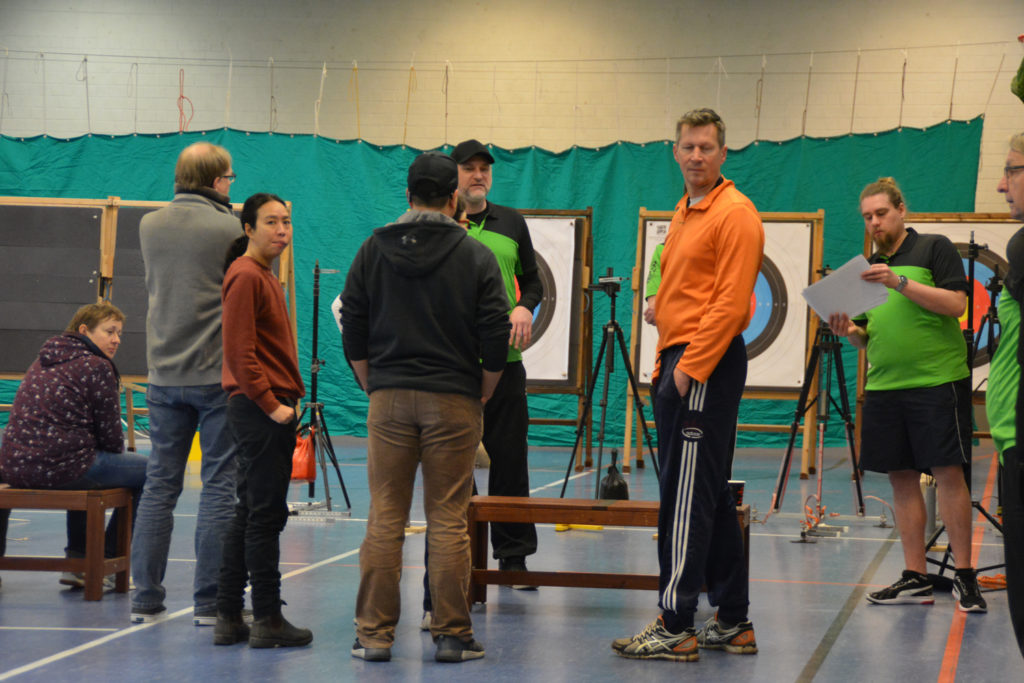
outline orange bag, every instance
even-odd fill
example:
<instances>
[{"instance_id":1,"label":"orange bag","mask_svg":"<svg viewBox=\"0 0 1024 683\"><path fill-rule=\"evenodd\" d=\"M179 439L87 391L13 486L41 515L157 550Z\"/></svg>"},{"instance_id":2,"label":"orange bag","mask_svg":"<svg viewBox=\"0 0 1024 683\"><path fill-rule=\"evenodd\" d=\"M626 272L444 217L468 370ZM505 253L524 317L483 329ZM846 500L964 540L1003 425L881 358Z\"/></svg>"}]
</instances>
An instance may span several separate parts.
<instances>
[{"instance_id":1,"label":"orange bag","mask_svg":"<svg viewBox=\"0 0 1024 683\"><path fill-rule=\"evenodd\" d=\"M316 470L316 462L314 445L312 435L307 432L305 436L297 435L296 440L296 444L293 455L291 480L295 481L315 481L317 477Z\"/></svg>"}]
</instances>

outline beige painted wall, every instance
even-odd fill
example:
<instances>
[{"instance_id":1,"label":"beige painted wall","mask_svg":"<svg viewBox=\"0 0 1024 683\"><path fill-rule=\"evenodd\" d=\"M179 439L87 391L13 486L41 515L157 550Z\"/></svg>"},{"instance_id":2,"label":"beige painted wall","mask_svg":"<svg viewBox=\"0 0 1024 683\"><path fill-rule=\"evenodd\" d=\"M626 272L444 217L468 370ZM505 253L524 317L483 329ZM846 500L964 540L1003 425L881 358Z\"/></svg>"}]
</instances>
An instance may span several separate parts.
<instances>
[{"instance_id":1,"label":"beige painted wall","mask_svg":"<svg viewBox=\"0 0 1024 683\"><path fill-rule=\"evenodd\" d=\"M512 3L454 0L356 2L240 0L203 1L100 0L84 3L50 0L0 1L0 133L11 136L152 133L179 130L179 94L189 130L230 127L284 133L317 133L327 137L428 148L473 136L506 147L537 146L554 149L667 139L680 112L699 106L715 106L729 124L729 145L735 149L754 141L869 132L986 115L976 210L1005 211L995 190L1010 133L1024 130L1024 105L1007 90L1024 53L1015 36L1024 31L1024 2L1017 0L866 2L639 1L523 0Z\"/></svg>"}]
</instances>

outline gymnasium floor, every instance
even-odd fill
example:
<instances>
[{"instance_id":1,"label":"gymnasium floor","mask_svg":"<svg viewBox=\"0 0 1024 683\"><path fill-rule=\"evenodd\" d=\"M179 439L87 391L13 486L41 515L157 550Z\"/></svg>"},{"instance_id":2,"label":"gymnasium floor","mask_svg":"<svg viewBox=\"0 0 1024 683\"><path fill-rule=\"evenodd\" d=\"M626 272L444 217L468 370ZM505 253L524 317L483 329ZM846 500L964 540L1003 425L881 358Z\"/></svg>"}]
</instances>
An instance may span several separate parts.
<instances>
[{"instance_id":1,"label":"gymnasium floor","mask_svg":"<svg viewBox=\"0 0 1024 683\"><path fill-rule=\"evenodd\" d=\"M891 526L879 527L880 502L868 500L868 517L855 518L844 449L829 450L825 460L824 497L832 524L848 528L839 538L820 538L816 544L798 544L803 499L814 490L817 481L791 478L783 511L751 529L751 613L761 651L753 657L703 650L697 663L643 662L619 658L609 649L610 640L636 632L657 614L655 592L541 587L536 593L490 586L487 605L473 608L476 637L487 646L485 659L456 665L437 664L429 635L419 631L424 534L407 537L402 593L405 609L390 663L368 663L351 658L359 546L364 533L368 499L365 478L365 443L344 438L337 450L353 511L332 520L292 517L282 537L283 594L287 618L314 631L314 644L301 649L251 650L244 646L213 647L211 628L195 628L191 619L191 535L195 521L198 479L191 476L180 503L167 578L167 618L154 624L130 626L128 595L108 593L100 603L84 603L80 592L58 586L56 573L3 572L0 590L0 680L37 681L205 680L374 681L665 681L687 676L723 681L1024 681L1024 663L1015 646L1004 591L987 592L988 614L959 614L949 593L938 593L933 606L874 606L864 600L865 591L890 584L902 570L902 555ZM539 527L540 552L528 560L532 569L657 572L652 529L556 532L550 525ZM11 516L9 554L59 554L64 544L64 513L16 510ZM733 475L746 481L746 496L761 520L768 509L782 451L746 448L737 454ZM533 449L530 454L532 495L557 498L568 460L568 450ZM991 445L986 442L974 452L974 498L991 499L995 478ZM1001 536L986 524L976 523L974 551L983 565L1002 561ZM633 499L657 499L657 488L651 466L627 475ZM591 497L594 489L594 474L573 472L568 497ZM871 474L864 483L865 494L891 499L885 479ZM306 501L306 486L294 485L292 499ZM345 507L332 474L335 510ZM413 520L423 520L419 497L414 501ZM477 483L486 490L486 470L476 470ZM697 619L713 614L703 602Z\"/></svg>"}]
</instances>

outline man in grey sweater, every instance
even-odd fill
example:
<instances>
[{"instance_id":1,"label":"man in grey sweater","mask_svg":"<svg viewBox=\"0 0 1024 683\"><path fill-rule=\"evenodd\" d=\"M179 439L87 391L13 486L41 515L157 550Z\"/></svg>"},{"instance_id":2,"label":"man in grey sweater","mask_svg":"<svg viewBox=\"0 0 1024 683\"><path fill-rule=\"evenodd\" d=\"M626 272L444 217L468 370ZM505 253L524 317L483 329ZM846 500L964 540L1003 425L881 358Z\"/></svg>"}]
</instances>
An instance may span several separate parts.
<instances>
[{"instance_id":1,"label":"man in grey sweater","mask_svg":"<svg viewBox=\"0 0 1024 683\"><path fill-rule=\"evenodd\" d=\"M235 177L227 149L201 141L182 150L175 169L175 197L167 206L143 217L139 228L148 297L147 336L148 381L147 398L152 446L145 485L138 511L131 561L135 590L132 596L131 623L156 621L165 610L163 584L174 520L173 512L182 488L186 464L197 427L200 435L202 488L195 530L194 625L211 627L216 621L216 591L221 558L221 539L232 514L235 492L234 441L226 421L227 395L221 387L222 346L221 325L221 292L226 250L241 233L239 219L232 215L228 194Z\"/></svg>"}]
</instances>

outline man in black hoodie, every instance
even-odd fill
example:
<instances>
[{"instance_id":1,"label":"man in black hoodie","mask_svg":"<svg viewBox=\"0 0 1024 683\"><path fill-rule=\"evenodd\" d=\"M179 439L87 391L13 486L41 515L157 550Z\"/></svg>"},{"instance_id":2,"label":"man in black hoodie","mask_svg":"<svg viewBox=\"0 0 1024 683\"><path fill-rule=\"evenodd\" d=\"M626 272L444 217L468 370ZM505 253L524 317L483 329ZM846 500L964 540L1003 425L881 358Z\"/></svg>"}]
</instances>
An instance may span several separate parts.
<instances>
[{"instance_id":1,"label":"man in black hoodie","mask_svg":"<svg viewBox=\"0 0 1024 683\"><path fill-rule=\"evenodd\" d=\"M423 464L424 509L430 531L428 536L430 589L434 609L431 630L437 646L435 660L457 662L484 657L484 647L474 639L467 596L470 566L466 515L476 451L482 432L482 406L492 394L505 365L510 328L505 291L495 257L487 247L472 239L453 218L457 204L458 171L454 160L440 152L426 152L409 166L407 191L410 209L394 223L375 230L360 248L350 268L341 298L344 352L361 387L371 396L368 417L368 481L371 499L367 531L360 552L361 581L356 604L357 636L351 655L370 661L389 661L398 615L404 529L409 514L417 466Z\"/></svg>"}]
</instances>

